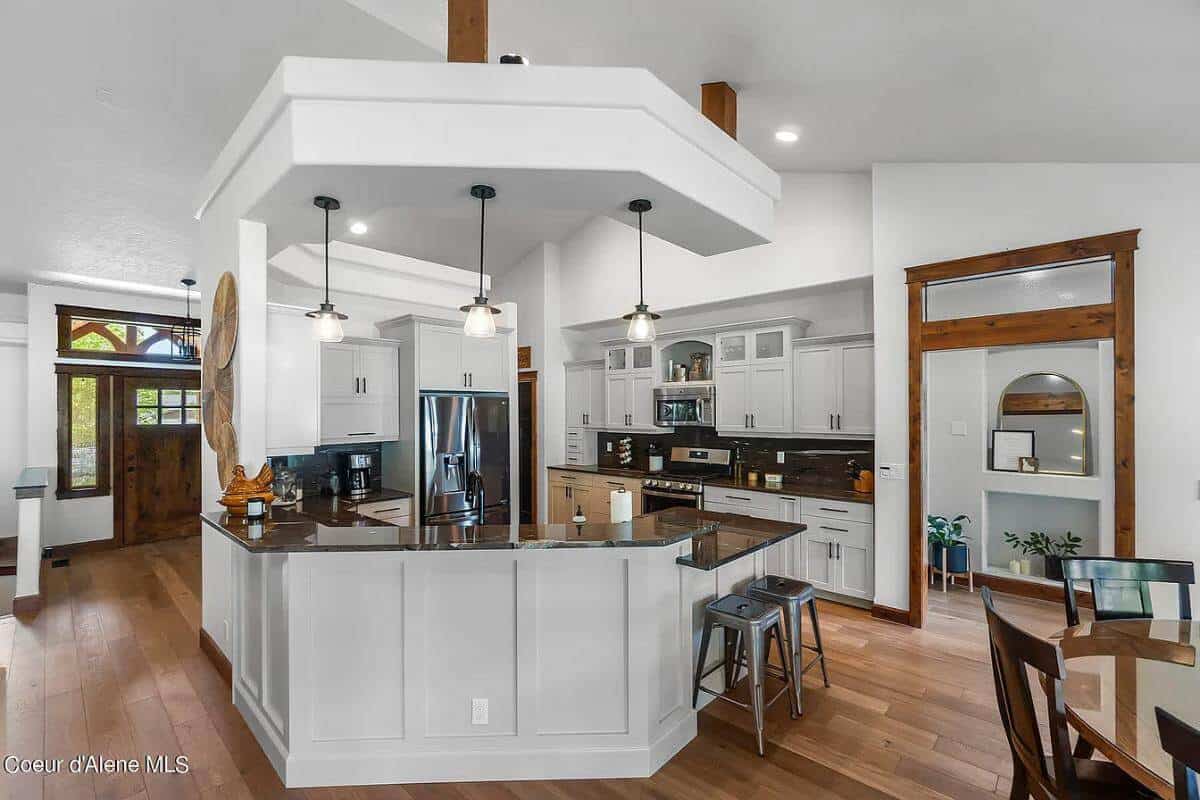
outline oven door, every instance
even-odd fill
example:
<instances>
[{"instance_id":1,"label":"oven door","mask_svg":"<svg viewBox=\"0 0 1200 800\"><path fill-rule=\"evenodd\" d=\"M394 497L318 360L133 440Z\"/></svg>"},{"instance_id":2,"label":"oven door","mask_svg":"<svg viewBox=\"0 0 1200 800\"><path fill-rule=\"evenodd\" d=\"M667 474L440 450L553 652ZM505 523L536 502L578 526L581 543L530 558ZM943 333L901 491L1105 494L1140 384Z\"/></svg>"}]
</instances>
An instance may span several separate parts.
<instances>
[{"instance_id":1,"label":"oven door","mask_svg":"<svg viewBox=\"0 0 1200 800\"><path fill-rule=\"evenodd\" d=\"M643 488L642 493L642 513L644 514L676 507L700 508L700 495L691 493L682 493Z\"/></svg>"}]
</instances>

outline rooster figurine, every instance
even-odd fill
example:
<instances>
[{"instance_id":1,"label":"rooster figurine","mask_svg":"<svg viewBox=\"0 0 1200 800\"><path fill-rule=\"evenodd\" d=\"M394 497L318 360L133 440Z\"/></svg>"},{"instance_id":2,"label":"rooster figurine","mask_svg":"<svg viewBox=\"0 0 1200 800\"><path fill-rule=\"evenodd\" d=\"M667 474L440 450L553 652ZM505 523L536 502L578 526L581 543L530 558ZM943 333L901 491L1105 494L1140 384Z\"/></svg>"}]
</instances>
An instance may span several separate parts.
<instances>
[{"instance_id":1,"label":"rooster figurine","mask_svg":"<svg viewBox=\"0 0 1200 800\"><path fill-rule=\"evenodd\" d=\"M258 498L268 505L275 499L271 489L274 476L269 464L265 463L253 479L246 478L245 469L240 463L233 468L233 474L226 488L223 496L218 502L227 508L228 512L235 515L245 515L247 501L253 498Z\"/></svg>"}]
</instances>

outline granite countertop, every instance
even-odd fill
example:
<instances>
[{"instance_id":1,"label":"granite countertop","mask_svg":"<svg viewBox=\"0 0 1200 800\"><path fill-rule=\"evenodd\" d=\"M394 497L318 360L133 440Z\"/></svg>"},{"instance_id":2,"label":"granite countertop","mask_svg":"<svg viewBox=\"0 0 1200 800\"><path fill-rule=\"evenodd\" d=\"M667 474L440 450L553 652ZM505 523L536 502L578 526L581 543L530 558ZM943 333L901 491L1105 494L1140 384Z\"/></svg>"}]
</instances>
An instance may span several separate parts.
<instances>
[{"instance_id":1,"label":"granite countertop","mask_svg":"<svg viewBox=\"0 0 1200 800\"><path fill-rule=\"evenodd\" d=\"M597 464L585 465L564 464L549 466L548 469L555 470L577 472L588 474L596 474L632 478L643 478L650 474L646 470L630 468L619 468L596 465Z\"/></svg>"},{"instance_id":2,"label":"granite countertop","mask_svg":"<svg viewBox=\"0 0 1200 800\"><path fill-rule=\"evenodd\" d=\"M813 481L807 481L802 478L785 478L780 487L768 487L762 479L755 485L730 477L705 479L704 484L708 486L739 489L747 491L781 494L873 504L873 492L856 492L848 484L840 486Z\"/></svg>"},{"instance_id":3,"label":"granite countertop","mask_svg":"<svg viewBox=\"0 0 1200 800\"><path fill-rule=\"evenodd\" d=\"M203 522L252 553L313 552L342 551L536 549L542 548L668 546L692 540L693 554L677 559L680 564L701 569L712 569L801 532L803 525L677 507L634 518L631 522L616 524L592 523L573 525L390 526L357 514L347 504L323 497L321 503L302 502L294 508L271 508L266 520L256 524L224 512L205 512L201 516Z\"/></svg>"}]
</instances>

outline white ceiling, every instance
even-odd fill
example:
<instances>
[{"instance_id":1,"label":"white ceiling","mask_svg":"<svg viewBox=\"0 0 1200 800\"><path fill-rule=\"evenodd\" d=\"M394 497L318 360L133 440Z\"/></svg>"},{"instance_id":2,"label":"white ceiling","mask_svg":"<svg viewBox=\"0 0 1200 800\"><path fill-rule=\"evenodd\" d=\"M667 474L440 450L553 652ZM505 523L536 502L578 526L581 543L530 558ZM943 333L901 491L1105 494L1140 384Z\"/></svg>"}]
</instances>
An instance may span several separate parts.
<instances>
[{"instance_id":1,"label":"white ceiling","mask_svg":"<svg viewBox=\"0 0 1200 800\"><path fill-rule=\"evenodd\" d=\"M945 0L784 0L737 3L720 0L490 0L490 46L493 56L515 49L544 64L645 66L696 106L701 81L726 80L739 92L739 140L774 169L864 170L877 161L1200 161L1200 46L1200 4L1195 0L1077 0L992 2ZM0 127L0 167L9 191L0 196L0 291L48 272L173 287L191 268L196 232L189 201L207 167L283 54L432 60L444 26L445 0L353 0L271 0L202 2L6 0L0 34L0 79L6 111ZM469 209L417 230L400 215L370 221L374 232L363 239L421 258L433 254L438 239L454 239L448 261L468 266L475 261ZM567 212L489 234L490 266L517 259L537 237L560 237L579 222ZM801 130L801 140L790 148L774 143L772 132L784 124Z\"/></svg>"},{"instance_id":2,"label":"white ceiling","mask_svg":"<svg viewBox=\"0 0 1200 800\"><path fill-rule=\"evenodd\" d=\"M760 0L742 3L725 0L491 0L489 11L490 50L493 56L516 49L539 63L646 67L697 107L701 82L724 79L738 90L739 141L776 170L864 170L881 161L1200 161L1200 1L1058 0L838 0ZM774 142L773 131L786 125L801 131L800 141L789 147ZM428 0L427 14L444 13L445 0Z\"/></svg>"},{"instance_id":3,"label":"white ceiling","mask_svg":"<svg viewBox=\"0 0 1200 800\"><path fill-rule=\"evenodd\" d=\"M197 3L154 0L67 1L5 0L0 31L0 91L5 107L0 129L0 170L7 188L0 196L0 291L24 291L19 285L32 278L55 279L47 273L70 273L88 278L173 286L192 270L198 226L192 215L193 192L222 146L283 55L343 56L430 60L436 53L342 0L207 0Z\"/></svg>"}]
</instances>

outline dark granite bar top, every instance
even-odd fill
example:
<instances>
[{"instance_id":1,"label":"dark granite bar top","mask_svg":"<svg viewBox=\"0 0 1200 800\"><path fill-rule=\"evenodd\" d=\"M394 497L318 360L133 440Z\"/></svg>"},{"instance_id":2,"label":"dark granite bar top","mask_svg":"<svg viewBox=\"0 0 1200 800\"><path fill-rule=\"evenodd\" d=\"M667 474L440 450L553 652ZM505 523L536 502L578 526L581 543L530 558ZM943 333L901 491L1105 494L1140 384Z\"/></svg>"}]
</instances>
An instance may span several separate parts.
<instances>
[{"instance_id":1,"label":"dark granite bar top","mask_svg":"<svg viewBox=\"0 0 1200 800\"><path fill-rule=\"evenodd\" d=\"M744 480L738 481L731 477L705 479L704 484L708 486L739 489L749 491L799 496L873 504L873 494L854 491L850 486L840 486L797 479L785 478L780 487L769 487L761 480L753 486Z\"/></svg>"},{"instance_id":2,"label":"dark granite bar top","mask_svg":"<svg viewBox=\"0 0 1200 800\"><path fill-rule=\"evenodd\" d=\"M677 507L634 518L630 523L573 525L390 526L357 514L347 503L321 497L320 502L303 501L294 508L271 507L267 519L256 524L224 512L207 512L201 515L203 522L252 553L411 550L465 550L599 547L668 546L692 540L693 553L678 563L709 570L804 530L802 525Z\"/></svg>"},{"instance_id":3,"label":"dark granite bar top","mask_svg":"<svg viewBox=\"0 0 1200 800\"><path fill-rule=\"evenodd\" d=\"M342 502L355 504L362 503L370 503L402 499L409 499L413 497L412 493L403 490L385 488L372 492L364 497L352 499L345 497L341 498Z\"/></svg>"}]
</instances>

